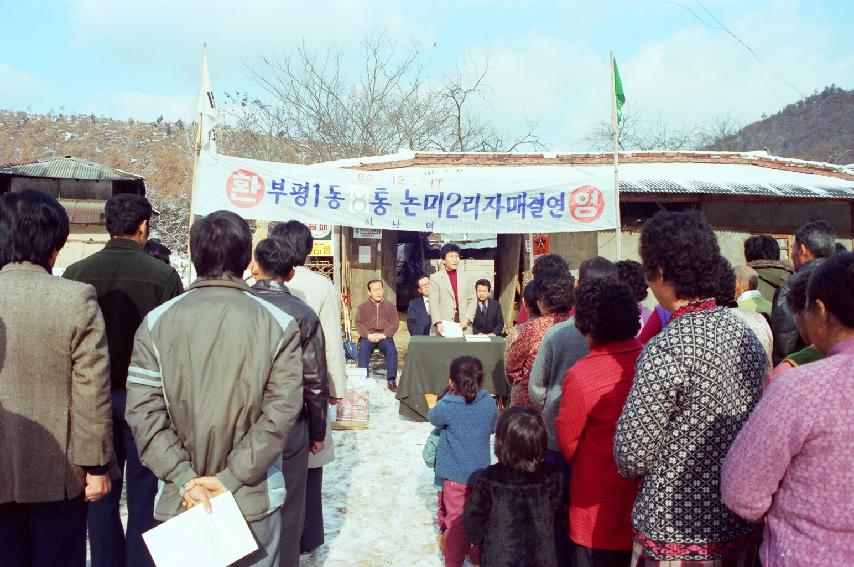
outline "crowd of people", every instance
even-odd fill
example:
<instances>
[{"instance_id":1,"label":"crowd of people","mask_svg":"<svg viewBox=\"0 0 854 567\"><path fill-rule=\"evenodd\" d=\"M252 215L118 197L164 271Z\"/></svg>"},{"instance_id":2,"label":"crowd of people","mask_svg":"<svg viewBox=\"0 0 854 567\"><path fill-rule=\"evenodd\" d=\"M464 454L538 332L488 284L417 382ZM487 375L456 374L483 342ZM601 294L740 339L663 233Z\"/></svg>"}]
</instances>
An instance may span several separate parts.
<instances>
[{"instance_id":1,"label":"crowd of people","mask_svg":"<svg viewBox=\"0 0 854 567\"><path fill-rule=\"evenodd\" d=\"M437 519L446 566L459 567L467 556L482 566L717 567L848 565L854 563L854 498L851 492L854 457L851 412L854 382L854 255L837 244L833 228L825 221L808 222L795 233L791 252L792 266L780 259L779 243L769 235L753 235L744 244L745 264L734 267L722 256L715 234L700 214L660 212L644 224L640 240L640 262L591 258L581 263L576 280L560 255L541 256L533 267L534 279L523 289L524 319L507 333L505 367L511 387L510 406L498 417L495 402L482 391L483 371L476 359L460 357L451 364L448 386L428 415L435 428L425 447L425 459L434 469L439 490ZM498 464L487 465L492 431ZM642 304L651 289L657 305L651 310Z\"/></svg>"},{"instance_id":2,"label":"crowd of people","mask_svg":"<svg viewBox=\"0 0 854 567\"><path fill-rule=\"evenodd\" d=\"M105 223L111 238L104 249L68 267L60 278L50 274L69 233L69 215L55 198L41 191L25 190L0 196L0 455L0 566L86 566L88 536L92 567L154 565L141 534L197 504L211 510L211 499L230 490L259 547L236 565L299 567L300 555L323 544L322 467L333 459L328 408L346 394L345 357L340 345L339 297L331 281L303 266L312 247L311 230L297 220L279 224L253 249L250 225L236 214L220 211L198 219L190 230L191 259L198 277L186 290L168 260L168 249L148 238L153 209L143 196L119 193L105 203ZM123 483L127 497L127 528L123 527L120 511ZM251 289L242 277L249 267L256 280Z\"/></svg>"},{"instance_id":3,"label":"crowd of people","mask_svg":"<svg viewBox=\"0 0 854 567\"><path fill-rule=\"evenodd\" d=\"M588 258L573 277L566 260L555 254L541 256L522 294L523 314L507 334L505 360L510 400L497 400L484 389L484 368L478 357L460 356L448 368L447 387L428 414L434 428L423 451L435 473L440 540L446 566L461 567L467 555L482 566L694 566L721 567L839 565L854 563L854 438L851 418L854 396L854 254L839 249L833 229L825 220L806 224L795 233L789 266L773 236L756 235L744 242L745 264L734 267L723 257L712 229L699 214L661 212L643 224L638 262ZM214 497L231 491L259 546L237 566L299 566L300 554L323 544L322 469L333 457L328 407L347 394L338 294L330 280L304 267L313 243L309 228L296 220L278 224L253 248L250 226L236 214L220 211L197 219L190 230L190 256L198 277L186 290L168 260L169 250L148 238L153 209L144 197L119 193L105 204L105 222L111 238L104 249L52 277L53 265L69 234L68 214L54 197L31 189L0 196L0 564L14 566L85 566L87 533L93 567L153 565L141 534L197 504L210 510ZM504 319L488 280L474 278L462 268L460 247L447 243L440 252L443 268L418 280L419 298L410 303L406 322L411 335L443 335L452 321L465 333L503 335ZM356 313L361 367L377 349L387 357L388 389L396 389L398 314L375 279ZM127 528L119 517L123 487L127 497ZM248 268L256 281L250 288L242 277ZM656 306L644 306L651 290Z\"/></svg>"}]
</instances>

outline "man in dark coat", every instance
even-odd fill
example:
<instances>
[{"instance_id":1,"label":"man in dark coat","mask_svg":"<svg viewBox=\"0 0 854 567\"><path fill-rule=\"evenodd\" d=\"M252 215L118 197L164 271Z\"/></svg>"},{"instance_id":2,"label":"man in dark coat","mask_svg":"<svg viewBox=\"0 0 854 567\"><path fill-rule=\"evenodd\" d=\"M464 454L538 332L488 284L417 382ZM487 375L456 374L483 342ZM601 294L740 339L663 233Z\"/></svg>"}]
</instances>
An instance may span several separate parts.
<instances>
[{"instance_id":1,"label":"man in dark coat","mask_svg":"<svg viewBox=\"0 0 854 567\"><path fill-rule=\"evenodd\" d=\"M92 567L106 567L115 565L154 566L141 534L154 527L154 500L158 487L156 477L141 464L131 431L125 420L126 382L135 333L143 319L150 311L183 292L180 279L174 268L146 254L143 247L149 236L149 224L153 210L148 200L139 195L123 193L112 197L105 205L106 228L111 237L104 249L68 267L63 274L64 278L93 285L105 320L109 352L113 421L113 443L120 470L126 466L128 522L126 537L119 514L123 479L114 483L108 496L88 507L88 528L91 550Z\"/></svg>"},{"instance_id":2,"label":"man in dark coat","mask_svg":"<svg viewBox=\"0 0 854 567\"><path fill-rule=\"evenodd\" d=\"M773 364L777 366L785 357L802 349L806 346L794 323L794 315L786 299L794 281L801 278L809 278L812 272L824 259L833 255L835 248L835 234L833 228L827 221L819 220L804 225L796 231L791 255L796 271L778 289L773 300L771 320L773 335Z\"/></svg>"},{"instance_id":3,"label":"man in dark coat","mask_svg":"<svg viewBox=\"0 0 854 567\"><path fill-rule=\"evenodd\" d=\"M793 272L790 262L780 260L780 249L777 240L768 234L760 234L749 237L744 243L744 255L748 266L758 273L758 291L768 302L772 302L778 289Z\"/></svg>"},{"instance_id":4,"label":"man in dark coat","mask_svg":"<svg viewBox=\"0 0 854 567\"><path fill-rule=\"evenodd\" d=\"M474 334L499 335L503 335L504 325L504 321L499 302L490 298L491 284L487 279L480 279L475 284L477 299L477 304L473 324Z\"/></svg>"},{"instance_id":5,"label":"man in dark coat","mask_svg":"<svg viewBox=\"0 0 854 567\"><path fill-rule=\"evenodd\" d=\"M432 322L429 311L429 277L425 275L421 275L417 281L420 296L409 301L407 312L407 326L410 336L424 336L429 335Z\"/></svg>"},{"instance_id":6,"label":"man in dark coat","mask_svg":"<svg viewBox=\"0 0 854 567\"><path fill-rule=\"evenodd\" d=\"M319 318L309 306L290 292L284 282L291 277L298 257L289 242L280 237L270 237L258 243L255 250L252 272L257 281L252 288L257 295L292 316L299 326L303 366L304 408L289 437L283 456L283 470L285 481L286 495L282 510L282 529L280 542L280 567L299 567L300 543L305 516L306 484L309 452L316 454L322 449L326 432L329 391L325 352L325 341Z\"/></svg>"}]
</instances>

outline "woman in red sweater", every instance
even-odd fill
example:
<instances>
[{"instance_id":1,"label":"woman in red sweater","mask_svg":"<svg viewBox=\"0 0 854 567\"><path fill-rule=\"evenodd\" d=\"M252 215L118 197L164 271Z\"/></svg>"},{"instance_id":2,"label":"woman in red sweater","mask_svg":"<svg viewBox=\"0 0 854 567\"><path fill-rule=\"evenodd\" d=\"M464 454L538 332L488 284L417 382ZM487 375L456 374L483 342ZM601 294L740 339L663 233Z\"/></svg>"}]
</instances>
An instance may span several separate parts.
<instances>
[{"instance_id":1,"label":"woman in red sweater","mask_svg":"<svg viewBox=\"0 0 854 567\"><path fill-rule=\"evenodd\" d=\"M573 471L570 480L570 537L576 545L575 565L597 567L628 566L631 558L632 540L631 511L638 487L638 481L625 479L618 474L613 451L616 425L631 387L636 363L642 347L635 337L640 327L638 308L630 288L622 282L604 279L583 282L578 292L575 314L575 326L586 336L591 348L589 354L577 361L567 372L563 386L563 394L556 423L556 432L562 455Z\"/></svg>"}]
</instances>

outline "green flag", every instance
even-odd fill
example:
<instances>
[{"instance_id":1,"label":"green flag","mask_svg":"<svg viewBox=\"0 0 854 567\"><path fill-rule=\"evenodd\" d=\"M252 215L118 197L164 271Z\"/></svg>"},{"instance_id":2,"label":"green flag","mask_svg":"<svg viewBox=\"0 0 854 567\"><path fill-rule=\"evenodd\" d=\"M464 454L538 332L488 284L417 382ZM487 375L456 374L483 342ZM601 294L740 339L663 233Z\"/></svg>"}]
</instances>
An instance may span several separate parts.
<instances>
[{"instance_id":1,"label":"green flag","mask_svg":"<svg viewBox=\"0 0 854 567\"><path fill-rule=\"evenodd\" d=\"M618 125L622 120L622 108L626 100L620 76L617 65L616 59L613 59L613 65L614 83L615 103L617 115L617 119Z\"/></svg>"}]
</instances>

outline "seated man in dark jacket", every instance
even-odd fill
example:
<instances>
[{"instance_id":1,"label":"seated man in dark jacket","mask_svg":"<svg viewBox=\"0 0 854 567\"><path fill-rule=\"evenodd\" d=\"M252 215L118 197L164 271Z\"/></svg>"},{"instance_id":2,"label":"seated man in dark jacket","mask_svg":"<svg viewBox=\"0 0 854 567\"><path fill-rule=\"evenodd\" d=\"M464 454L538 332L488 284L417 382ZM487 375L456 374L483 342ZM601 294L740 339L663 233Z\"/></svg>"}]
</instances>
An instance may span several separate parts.
<instances>
[{"instance_id":1,"label":"seated man in dark jacket","mask_svg":"<svg viewBox=\"0 0 854 567\"><path fill-rule=\"evenodd\" d=\"M358 364L360 368L368 368L371 355L374 350L380 350L386 358L387 370L387 386L392 391L396 391L397 387L396 380L398 357L393 337L399 326L399 322L396 306L392 303L384 299L384 286L382 280L372 280L367 283L369 298L358 307L355 319L355 324L360 336L358 346Z\"/></svg>"},{"instance_id":2,"label":"seated man in dark jacket","mask_svg":"<svg viewBox=\"0 0 854 567\"><path fill-rule=\"evenodd\" d=\"M803 349L806 345L799 333L794 321L794 314L786 299L793 282L800 278L809 278L812 272L824 259L833 255L835 250L835 234L833 228L827 221L819 220L804 225L796 231L791 256L797 273L790 276L778 289L773 300L771 320L773 335L773 362L775 366L788 356Z\"/></svg>"},{"instance_id":3,"label":"seated man in dark jacket","mask_svg":"<svg viewBox=\"0 0 854 567\"><path fill-rule=\"evenodd\" d=\"M309 452L316 454L323 449L323 443L326 433L326 420L329 392L325 353L325 341L319 318L307 304L291 293L284 282L292 276L297 257L291 243L280 237L272 237L260 241L255 249L252 273L257 281L252 287L256 295L273 304L295 319L299 328L302 351L304 408L289 437L283 455L283 469L286 493L282 511L282 526L280 544L280 566L299 567L300 543L305 516L306 484Z\"/></svg>"},{"instance_id":4,"label":"seated man in dark jacket","mask_svg":"<svg viewBox=\"0 0 854 567\"><path fill-rule=\"evenodd\" d=\"M418 285L418 290L421 295L410 300L407 312L407 327L411 336L425 336L430 334L430 329L432 325L429 309L429 277L425 275L421 275L417 281Z\"/></svg>"},{"instance_id":5,"label":"seated man in dark jacket","mask_svg":"<svg viewBox=\"0 0 854 567\"><path fill-rule=\"evenodd\" d=\"M475 283L477 299L477 303L473 325L474 334L503 335L504 323L503 315L498 301L490 298L491 284L487 279L480 279Z\"/></svg>"}]
</instances>

